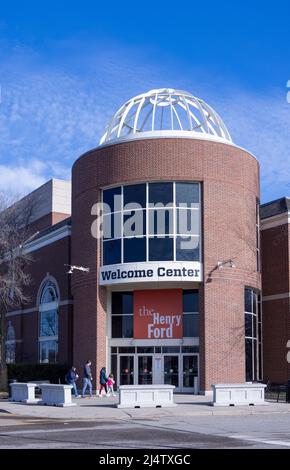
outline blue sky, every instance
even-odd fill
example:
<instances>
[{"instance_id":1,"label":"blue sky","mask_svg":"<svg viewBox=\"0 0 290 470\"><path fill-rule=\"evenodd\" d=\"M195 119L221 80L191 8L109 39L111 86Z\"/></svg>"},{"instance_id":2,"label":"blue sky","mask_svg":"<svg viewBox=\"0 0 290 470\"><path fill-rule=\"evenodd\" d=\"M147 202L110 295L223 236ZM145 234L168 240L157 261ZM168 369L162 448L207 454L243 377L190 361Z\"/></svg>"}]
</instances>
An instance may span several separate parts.
<instances>
[{"instance_id":1,"label":"blue sky","mask_svg":"<svg viewBox=\"0 0 290 470\"><path fill-rule=\"evenodd\" d=\"M51 177L70 178L71 163L83 152L97 145L107 123L113 113L127 99L152 88L165 87L185 89L211 104L223 118L236 144L246 148L257 156L261 164L261 200L265 201L290 194L290 105L286 100L287 90L286 85L290 77L290 1L267 2L258 0L228 1L133 2L63 1L11 1L1 5L0 18L0 73L1 93L0 116L0 189L25 194Z\"/></svg>"}]
</instances>

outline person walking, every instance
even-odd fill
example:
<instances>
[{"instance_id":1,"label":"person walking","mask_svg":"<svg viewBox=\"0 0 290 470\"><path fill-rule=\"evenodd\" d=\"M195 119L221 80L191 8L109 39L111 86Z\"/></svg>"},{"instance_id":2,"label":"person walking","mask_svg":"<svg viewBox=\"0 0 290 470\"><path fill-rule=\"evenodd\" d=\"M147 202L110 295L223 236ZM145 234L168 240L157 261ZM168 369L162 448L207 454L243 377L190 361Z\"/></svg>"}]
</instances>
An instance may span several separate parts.
<instances>
[{"instance_id":1,"label":"person walking","mask_svg":"<svg viewBox=\"0 0 290 470\"><path fill-rule=\"evenodd\" d=\"M108 379L106 373L106 369L107 368L103 367L100 372L100 388L99 395L97 396L101 397L102 396L102 392L104 389L105 393L105 397L107 394L107 383Z\"/></svg>"},{"instance_id":2,"label":"person walking","mask_svg":"<svg viewBox=\"0 0 290 470\"><path fill-rule=\"evenodd\" d=\"M77 389L76 382L79 377L77 373L76 372L76 367L74 366L72 366L67 373L65 378L67 383L67 384L72 385L72 394L76 397L74 398L79 398L79 395Z\"/></svg>"},{"instance_id":3,"label":"person walking","mask_svg":"<svg viewBox=\"0 0 290 470\"><path fill-rule=\"evenodd\" d=\"M115 382L113 373L110 373L108 377L107 386L108 384L108 391L107 396L110 396L112 394L113 396L117 396L116 395L114 392L114 386Z\"/></svg>"},{"instance_id":4,"label":"person walking","mask_svg":"<svg viewBox=\"0 0 290 470\"><path fill-rule=\"evenodd\" d=\"M92 396L92 379L91 366L91 362L92 361L88 360L85 365L84 368L83 386L82 393L82 398L85 398L85 393L88 386L89 388L89 393L91 398Z\"/></svg>"}]
</instances>

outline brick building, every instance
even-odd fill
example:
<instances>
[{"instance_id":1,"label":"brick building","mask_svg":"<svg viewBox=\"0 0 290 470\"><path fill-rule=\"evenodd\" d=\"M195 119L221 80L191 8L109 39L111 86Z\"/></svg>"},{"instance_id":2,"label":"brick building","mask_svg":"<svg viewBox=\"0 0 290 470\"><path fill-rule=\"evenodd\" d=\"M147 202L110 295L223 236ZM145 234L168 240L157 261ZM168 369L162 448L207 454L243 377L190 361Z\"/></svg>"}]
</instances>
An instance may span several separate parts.
<instances>
[{"instance_id":1,"label":"brick building","mask_svg":"<svg viewBox=\"0 0 290 470\"><path fill-rule=\"evenodd\" d=\"M262 261L262 281L263 303L263 330L264 352L264 376L265 380L270 380L277 383L285 383L290 377L290 363L285 359L290 347L290 236L290 198L282 198L265 204L261 205L261 231Z\"/></svg>"},{"instance_id":2,"label":"brick building","mask_svg":"<svg viewBox=\"0 0 290 470\"><path fill-rule=\"evenodd\" d=\"M32 222L32 229L41 231L26 247L35 258L30 268L33 281L30 287L31 303L20 310L7 313L7 360L11 362L57 362L76 365L79 369L88 358L92 360L95 378L103 365L115 374L118 384L171 383L179 391L193 393L208 393L213 382L240 382L266 379L283 382L289 377L289 366L286 361L286 341L290 339L289 306L289 199L282 199L262 206L260 227L259 207L259 164L253 155L234 144L224 124L216 112L203 101L183 91L156 90L137 96L123 105L112 118L98 147L82 155L72 166L72 188L68 182L52 180L32 193L38 208ZM73 267L70 275L66 265L89 268L89 273ZM262 235L262 265L261 260L260 228ZM263 316L261 282L263 287Z\"/></svg>"}]
</instances>

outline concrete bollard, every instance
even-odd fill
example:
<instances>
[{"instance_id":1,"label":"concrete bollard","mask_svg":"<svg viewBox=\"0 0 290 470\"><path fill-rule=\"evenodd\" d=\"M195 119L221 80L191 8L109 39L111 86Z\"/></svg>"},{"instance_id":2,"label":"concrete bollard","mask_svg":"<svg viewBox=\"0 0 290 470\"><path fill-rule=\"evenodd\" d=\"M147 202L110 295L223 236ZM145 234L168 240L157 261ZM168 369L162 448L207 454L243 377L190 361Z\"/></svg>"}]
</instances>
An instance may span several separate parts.
<instances>
[{"instance_id":1,"label":"concrete bollard","mask_svg":"<svg viewBox=\"0 0 290 470\"><path fill-rule=\"evenodd\" d=\"M173 392L176 386L168 385L126 385L119 387L119 404L116 406L119 408L131 408L154 407L171 407L178 406L174 403L173 396Z\"/></svg>"},{"instance_id":2,"label":"concrete bollard","mask_svg":"<svg viewBox=\"0 0 290 470\"><path fill-rule=\"evenodd\" d=\"M71 391L72 387L71 385L53 384L40 384L38 388L41 388L42 394L42 399L40 404L46 405L57 406L61 407L76 406L76 403L72 403Z\"/></svg>"},{"instance_id":3,"label":"concrete bollard","mask_svg":"<svg viewBox=\"0 0 290 470\"><path fill-rule=\"evenodd\" d=\"M40 402L40 399L36 399L35 396L35 388L38 386L34 383L22 383L16 382L10 384L11 392L11 401L14 401L29 404L36 404Z\"/></svg>"},{"instance_id":4,"label":"concrete bollard","mask_svg":"<svg viewBox=\"0 0 290 470\"><path fill-rule=\"evenodd\" d=\"M213 393L213 406L226 406L249 405L263 405L267 404L264 400L264 393L266 385L259 383L241 383L239 384L216 384L212 385Z\"/></svg>"}]
</instances>

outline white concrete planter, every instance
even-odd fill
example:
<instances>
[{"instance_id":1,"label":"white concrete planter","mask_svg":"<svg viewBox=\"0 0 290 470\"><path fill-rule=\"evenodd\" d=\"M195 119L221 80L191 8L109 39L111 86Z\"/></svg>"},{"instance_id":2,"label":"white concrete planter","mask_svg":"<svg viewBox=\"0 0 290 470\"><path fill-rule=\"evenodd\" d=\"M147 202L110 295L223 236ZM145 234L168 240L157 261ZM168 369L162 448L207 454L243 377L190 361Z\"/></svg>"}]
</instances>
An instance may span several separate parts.
<instances>
[{"instance_id":1,"label":"white concrete planter","mask_svg":"<svg viewBox=\"0 0 290 470\"><path fill-rule=\"evenodd\" d=\"M34 383L19 383L15 382L17 383L12 383L10 384L11 390L11 401L13 401L25 403L29 404L32 403L32 404L39 403L41 399L36 399L35 396L35 389L37 385Z\"/></svg>"},{"instance_id":2,"label":"white concrete planter","mask_svg":"<svg viewBox=\"0 0 290 470\"><path fill-rule=\"evenodd\" d=\"M265 405L266 403L264 400L264 393L266 385L259 383L243 383L241 384L218 384L212 385L213 393L213 406L226 406L249 405Z\"/></svg>"},{"instance_id":3,"label":"white concrete planter","mask_svg":"<svg viewBox=\"0 0 290 470\"><path fill-rule=\"evenodd\" d=\"M41 388L42 394L42 399L40 403L44 405L49 405L63 407L72 406L76 406L76 404L72 402L72 398L71 393L72 385L52 384L40 384L38 388Z\"/></svg>"},{"instance_id":4,"label":"white concrete planter","mask_svg":"<svg viewBox=\"0 0 290 470\"><path fill-rule=\"evenodd\" d=\"M176 386L168 385L125 385L119 387L119 404L116 406L119 408L164 407L172 407L177 406L173 400L173 392Z\"/></svg>"}]
</instances>

